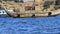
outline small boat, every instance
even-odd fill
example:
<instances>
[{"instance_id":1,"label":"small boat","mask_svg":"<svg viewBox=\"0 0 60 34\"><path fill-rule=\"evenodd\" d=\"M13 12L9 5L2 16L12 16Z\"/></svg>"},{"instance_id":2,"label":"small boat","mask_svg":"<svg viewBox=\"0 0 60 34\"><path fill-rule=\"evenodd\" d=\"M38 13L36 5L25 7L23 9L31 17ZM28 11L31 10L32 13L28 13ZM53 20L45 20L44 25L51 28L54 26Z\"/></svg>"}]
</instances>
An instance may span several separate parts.
<instances>
[{"instance_id":1,"label":"small boat","mask_svg":"<svg viewBox=\"0 0 60 34\"><path fill-rule=\"evenodd\" d=\"M5 8L0 7L0 17L9 17L4 9Z\"/></svg>"},{"instance_id":2,"label":"small boat","mask_svg":"<svg viewBox=\"0 0 60 34\"><path fill-rule=\"evenodd\" d=\"M7 14L4 9L5 8L0 7L0 15L3 14Z\"/></svg>"},{"instance_id":3,"label":"small boat","mask_svg":"<svg viewBox=\"0 0 60 34\"><path fill-rule=\"evenodd\" d=\"M3 14L8 14L4 11L6 10L0 10L0 15Z\"/></svg>"},{"instance_id":4,"label":"small boat","mask_svg":"<svg viewBox=\"0 0 60 34\"><path fill-rule=\"evenodd\" d=\"M28 13L20 14L22 13L18 14L12 10L9 10L5 9L6 13L11 17L15 17L13 18L20 17L42 17L51 16L55 16L59 14L60 14L60 9L58 10L51 11L47 11L40 13Z\"/></svg>"}]
</instances>

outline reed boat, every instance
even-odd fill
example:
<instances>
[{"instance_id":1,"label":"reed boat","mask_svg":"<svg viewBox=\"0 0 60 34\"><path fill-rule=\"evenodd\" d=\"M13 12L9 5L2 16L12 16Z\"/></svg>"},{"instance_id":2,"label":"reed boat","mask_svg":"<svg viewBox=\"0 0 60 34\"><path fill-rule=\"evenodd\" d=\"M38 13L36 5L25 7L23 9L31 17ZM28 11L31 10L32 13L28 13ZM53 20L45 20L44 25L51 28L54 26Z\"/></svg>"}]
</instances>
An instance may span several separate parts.
<instances>
[{"instance_id":1,"label":"reed boat","mask_svg":"<svg viewBox=\"0 0 60 34\"><path fill-rule=\"evenodd\" d=\"M60 14L60 9L52 11L48 11L40 13L29 13L31 12L27 13L22 13L18 14L12 10L5 10L7 14L11 17L15 17L13 18L20 17L44 17L51 16L55 16Z\"/></svg>"},{"instance_id":2,"label":"reed boat","mask_svg":"<svg viewBox=\"0 0 60 34\"><path fill-rule=\"evenodd\" d=\"M4 5L5 9L6 13L10 16L13 17L40 17L51 16L55 16L59 14L60 14L60 6L59 2L60 2L59 0L33 0L35 1L22 2L18 3L20 2L15 3L17 2L9 2L9 1L5 3L1 4ZM15 8L10 10L11 7ZM5 8L10 8L8 9ZM7 4L6 5L6 3L7 3Z\"/></svg>"}]
</instances>

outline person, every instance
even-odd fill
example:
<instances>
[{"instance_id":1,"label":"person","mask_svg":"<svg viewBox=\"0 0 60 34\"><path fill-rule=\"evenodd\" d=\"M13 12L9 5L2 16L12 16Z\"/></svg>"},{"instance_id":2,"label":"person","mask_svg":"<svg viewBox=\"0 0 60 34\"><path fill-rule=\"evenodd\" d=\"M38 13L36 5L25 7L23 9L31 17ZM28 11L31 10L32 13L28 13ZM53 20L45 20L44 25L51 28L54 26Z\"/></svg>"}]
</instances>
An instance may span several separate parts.
<instances>
[{"instance_id":1,"label":"person","mask_svg":"<svg viewBox=\"0 0 60 34\"><path fill-rule=\"evenodd\" d=\"M52 13L50 12L49 11L48 16L51 16Z\"/></svg>"},{"instance_id":2,"label":"person","mask_svg":"<svg viewBox=\"0 0 60 34\"><path fill-rule=\"evenodd\" d=\"M25 1L21 0L15 0L15 2L19 2L23 3Z\"/></svg>"},{"instance_id":3,"label":"person","mask_svg":"<svg viewBox=\"0 0 60 34\"><path fill-rule=\"evenodd\" d=\"M32 17L35 17L35 14L33 14Z\"/></svg>"}]
</instances>

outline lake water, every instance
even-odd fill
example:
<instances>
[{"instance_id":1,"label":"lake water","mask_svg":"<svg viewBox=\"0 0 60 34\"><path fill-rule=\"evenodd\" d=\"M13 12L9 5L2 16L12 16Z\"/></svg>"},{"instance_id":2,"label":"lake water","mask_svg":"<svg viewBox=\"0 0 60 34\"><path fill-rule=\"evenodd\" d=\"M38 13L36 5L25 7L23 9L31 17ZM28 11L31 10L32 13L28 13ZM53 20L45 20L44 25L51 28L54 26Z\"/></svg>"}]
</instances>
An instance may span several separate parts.
<instances>
[{"instance_id":1,"label":"lake water","mask_svg":"<svg viewBox=\"0 0 60 34\"><path fill-rule=\"evenodd\" d=\"M6 17L2 18L4 17L0 17L0 34L60 34L60 15L53 17L46 17L34 18L18 18Z\"/></svg>"}]
</instances>

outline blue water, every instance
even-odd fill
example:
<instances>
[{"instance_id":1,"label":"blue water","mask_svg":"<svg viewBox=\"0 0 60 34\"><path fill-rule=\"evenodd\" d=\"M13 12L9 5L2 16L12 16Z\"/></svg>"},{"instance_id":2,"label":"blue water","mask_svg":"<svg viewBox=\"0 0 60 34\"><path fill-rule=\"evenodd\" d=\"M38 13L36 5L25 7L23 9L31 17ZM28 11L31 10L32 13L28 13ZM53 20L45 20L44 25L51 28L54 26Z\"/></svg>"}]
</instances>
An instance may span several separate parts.
<instances>
[{"instance_id":1,"label":"blue water","mask_svg":"<svg viewBox=\"0 0 60 34\"><path fill-rule=\"evenodd\" d=\"M0 34L60 34L60 15L53 17L47 17L35 18L16 18L8 17L0 18Z\"/></svg>"}]
</instances>

